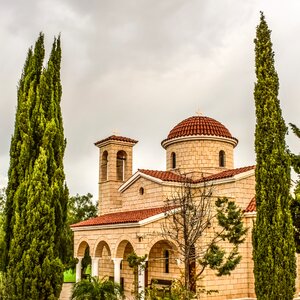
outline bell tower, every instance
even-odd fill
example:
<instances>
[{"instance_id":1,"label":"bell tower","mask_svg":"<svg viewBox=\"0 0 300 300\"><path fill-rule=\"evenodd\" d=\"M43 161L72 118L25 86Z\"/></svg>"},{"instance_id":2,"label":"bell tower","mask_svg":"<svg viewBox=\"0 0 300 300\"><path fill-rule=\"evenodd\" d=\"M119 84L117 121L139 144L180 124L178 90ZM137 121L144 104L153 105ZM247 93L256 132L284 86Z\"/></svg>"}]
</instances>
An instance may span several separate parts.
<instances>
[{"instance_id":1,"label":"bell tower","mask_svg":"<svg viewBox=\"0 0 300 300\"><path fill-rule=\"evenodd\" d=\"M138 141L129 138L113 135L94 144L99 148L99 197L98 206L100 215L112 212L114 209L122 207L122 202L120 192L119 194L118 189L132 174L132 161L133 147Z\"/></svg>"}]
</instances>

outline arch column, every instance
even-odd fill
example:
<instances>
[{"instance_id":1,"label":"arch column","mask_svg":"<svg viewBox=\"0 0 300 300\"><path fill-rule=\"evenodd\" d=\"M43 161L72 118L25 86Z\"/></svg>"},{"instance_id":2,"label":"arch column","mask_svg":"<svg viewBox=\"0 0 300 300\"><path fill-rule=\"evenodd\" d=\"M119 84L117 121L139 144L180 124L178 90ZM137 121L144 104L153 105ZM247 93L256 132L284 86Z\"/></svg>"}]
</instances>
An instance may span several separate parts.
<instances>
[{"instance_id":1,"label":"arch column","mask_svg":"<svg viewBox=\"0 0 300 300\"><path fill-rule=\"evenodd\" d=\"M79 282L81 279L81 273L82 261L83 257L77 257L78 261L78 263L76 265L76 282Z\"/></svg>"},{"instance_id":2,"label":"arch column","mask_svg":"<svg viewBox=\"0 0 300 300\"><path fill-rule=\"evenodd\" d=\"M139 299L144 300L145 298L145 273L146 261L145 261L141 263L141 264L138 268L138 291L141 296L141 298Z\"/></svg>"},{"instance_id":3,"label":"arch column","mask_svg":"<svg viewBox=\"0 0 300 300\"><path fill-rule=\"evenodd\" d=\"M99 257L92 257L91 260L92 267L91 274L93 277L96 276L98 277L99 275Z\"/></svg>"},{"instance_id":4,"label":"arch column","mask_svg":"<svg viewBox=\"0 0 300 300\"><path fill-rule=\"evenodd\" d=\"M119 285L121 281L121 274L120 265L123 258L112 258L112 259L114 263L114 282L118 283Z\"/></svg>"}]
</instances>

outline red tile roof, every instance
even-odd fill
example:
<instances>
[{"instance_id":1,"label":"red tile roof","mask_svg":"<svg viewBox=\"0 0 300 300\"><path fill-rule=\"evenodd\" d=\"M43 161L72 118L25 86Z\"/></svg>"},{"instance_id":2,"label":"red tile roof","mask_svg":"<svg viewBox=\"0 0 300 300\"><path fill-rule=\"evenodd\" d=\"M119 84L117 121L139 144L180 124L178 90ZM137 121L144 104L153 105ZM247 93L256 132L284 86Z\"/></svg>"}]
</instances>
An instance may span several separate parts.
<instances>
[{"instance_id":1,"label":"red tile roof","mask_svg":"<svg viewBox=\"0 0 300 300\"><path fill-rule=\"evenodd\" d=\"M151 170L139 169L140 172L150 176L153 177L160 179L163 181L180 182L184 182L188 179L183 175L177 174L171 171L163 171ZM221 179L233 177L233 176L246 172L250 170L255 169L255 166L248 166L246 167L245 167L223 171L219 173L208 176L205 177L198 180L194 180L192 181L193 183L206 182L208 181Z\"/></svg>"},{"instance_id":2,"label":"red tile roof","mask_svg":"<svg viewBox=\"0 0 300 300\"><path fill-rule=\"evenodd\" d=\"M255 169L255 166L248 166L246 167L238 168L234 169L226 170L219 173L215 174L202 178L196 182L203 182L215 180L229 178L242 173Z\"/></svg>"},{"instance_id":3,"label":"red tile roof","mask_svg":"<svg viewBox=\"0 0 300 300\"><path fill-rule=\"evenodd\" d=\"M199 135L212 136L216 136L229 138L237 141L231 134L227 128L220 122L208 117L204 116L193 116L182 121L173 128L169 133L167 138L162 143L170 139L187 136L195 136Z\"/></svg>"},{"instance_id":4,"label":"red tile roof","mask_svg":"<svg viewBox=\"0 0 300 300\"><path fill-rule=\"evenodd\" d=\"M253 197L247 207L244 211L245 213L256 212L256 201L255 197Z\"/></svg>"},{"instance_id":5,"label":"red tile roof","mask_svg":"<svg viewBox=\"0 0 300 300\"><path fill-rule=\"evenodd\" d=\"M71 225L72 228L79 227L87 226L106 225L114 224L129 223L136 223L152 216L162 213L166 211L166 207L156 207L158 208L141 209L143 210L126 211L120 212L107 214L103 215L90 219Z\"/></svg>"},{"instance_id":6,"label":"red tile roof","mask_svg":"<svg viewBox=\"0 0 300 300\"><path fill-rule=\"evenodd\" d=\"M112 135L106 138L96 142L97 143L94 143L96 146L105 142L108 141L112 140L117 141L127 142L135 144L139 141L133 139L121 136Z\"/></svg>"},{"instance_id":7,"label":"red tile roof","mask_svg":"<svg viewBox=\"0 0 300 300\"><path fill-rule=\"evenodd\" d=\"M186 177L176 173L169 171L161 171L153 170L139 169L140 172L150 176L153 177L160 179L163 181L180 182L184 182L186 181Z\"/></svg>"}]
</instances>

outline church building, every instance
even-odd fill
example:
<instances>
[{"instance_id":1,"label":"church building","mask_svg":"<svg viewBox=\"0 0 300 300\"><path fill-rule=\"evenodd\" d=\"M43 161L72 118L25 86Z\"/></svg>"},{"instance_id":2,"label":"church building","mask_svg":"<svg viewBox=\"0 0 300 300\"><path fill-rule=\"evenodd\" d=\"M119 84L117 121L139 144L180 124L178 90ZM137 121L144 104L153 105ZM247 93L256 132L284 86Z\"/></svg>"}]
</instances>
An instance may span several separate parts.
<instances>
[{"instance_id":1,"label":"church building","mask_svg":"<svg viewBox=\"0 0 300 300\"><path fill-rule=\"evenodd\" d=\"M139 256L147 255L146 267L139 271L139 288L141 292L154 281L163 285L176 278L180 278L183 265L175 243L155 233L161 231L165 217L166 201L183 182L183 174L193 174L192 184L195 188L203 186L204 181L214 187L214 196L227 198L235 201L242 210L244 223L248 230L245 242L238 248L242 258L240 263L230 276L217 277L213 271L206 269L200 285L207 290L218 290L218 293L207 295L203 294L202 299L255 299L251 236L251 228L256 215L255 208L255 166L247 166L240 168L234 168L234 149L237 145L238 141L223 124L209 117L203 116L193 116L184 120L175 126L161 143L166 152L166 170L153 170L139 169L134 173L132 172L133 148L137 141L131 138L113 135L94 143L99 149L99 212L97 217L70 226L74 233L74 255L79 260L76 271L76 281L81 279L81 262L87 246L92 260L91 272L92 276L109 277L123 286L126 295L130 295L133 288L133 272L126 259L128 255L134 251Z\"/></svg>"}]
</instances>

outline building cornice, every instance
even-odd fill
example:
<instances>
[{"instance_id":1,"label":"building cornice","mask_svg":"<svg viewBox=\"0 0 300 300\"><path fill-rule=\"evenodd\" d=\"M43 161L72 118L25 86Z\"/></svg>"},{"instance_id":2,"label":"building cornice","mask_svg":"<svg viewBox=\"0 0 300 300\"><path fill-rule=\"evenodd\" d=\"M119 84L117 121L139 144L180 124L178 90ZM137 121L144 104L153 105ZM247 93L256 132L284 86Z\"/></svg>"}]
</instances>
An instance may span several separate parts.
<instances>
[{"instance_id":1,"label":"building cornice","mask_svg":"<svg viewBox=\"0 0 300 300\"><path fill-rule=\"evenodd\" d=\"M207 135L196 135L194 136L186 136L169 139L164 140L161 144L164 149L165 149L169 146L175 143L181 142L192 141L203 140L218 141L225 142L231 144L234 148L238 143L237 139L231 138L217 136Z\"/></svg>"}]
</instances>

